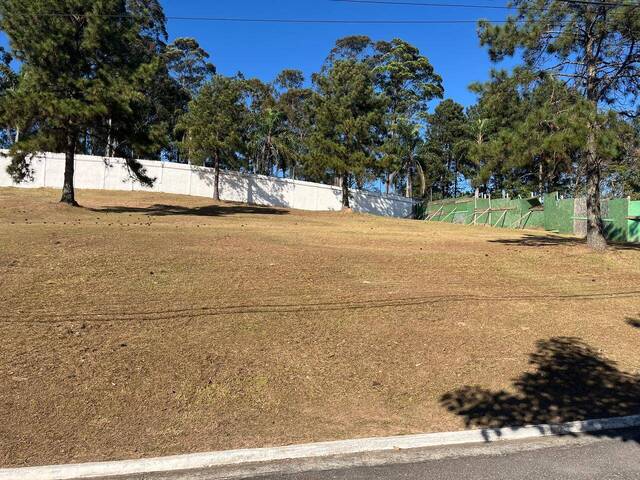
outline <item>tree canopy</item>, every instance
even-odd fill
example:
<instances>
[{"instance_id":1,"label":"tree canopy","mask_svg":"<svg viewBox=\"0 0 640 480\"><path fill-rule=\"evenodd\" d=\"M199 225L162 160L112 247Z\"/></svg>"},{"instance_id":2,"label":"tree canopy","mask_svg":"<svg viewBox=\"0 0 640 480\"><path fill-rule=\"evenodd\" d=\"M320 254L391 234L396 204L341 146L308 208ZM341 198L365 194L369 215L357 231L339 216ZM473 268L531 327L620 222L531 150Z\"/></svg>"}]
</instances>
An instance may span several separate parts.
<instances>
[{"instance_id":1,"label":"tree canopy","mask_svg":"<svg viewBox=\"0 0 640 480\"><path fill-rule=\"evenodd\" d=\"M65 178L62 197L64 203L75 204L73 184L73 160L81 137L90 136L92 141L105 142L108 137L119 138L118 151L125 158L132 174L145 185L154 182L133 158L134 153L141 154L162 139L158 124L139 122L140 111L153 108L147 92L160 65L154 52L160 48L165 33L163 12L156 1L83 0L74 2L72 15L51 17L45 14L52 11L69 11L69 2L65 0L49 0L42 2L23 0L1 0L0 5L0 27L8 34L12 53L22 64L16 87L2 96L2 111L5 123L13 122L21 131L20 139L11 146L12 161L10 172L18 180L30 175L29 161L33 153L45 150L64 151L66 155Z\"/></svg>"},{"instance_id":2,"label":"tree canopy","mask_svg":"<svg viewBox=\"0 0 640 480\"><path fill-rule=\"evenodd\" d=\"M491 60L499 60L520 52L525 66L529 71L547 73L581 95L590 111L586 114L587 132L581 161L585 179L587 202L587 237L589 245L597 250L606 246L600 209L601 181L606 158L600 152L614 148L605 144L609 136L604 130L607 111L616 111L628 115L638 114L638 89L640 85L640 10L632 3L603 1L569 2L561 0L515 0L511 3L517 12L504 25L494 25L489 22L480 22L480 37L482 44L488 45Z\"/></svg>"},{"instance_id":3,"label":"tree canopy","mask_svg":"<svg viewBox=\"0 0 640 480\"><path fill-rule=\"evenodd\" d=\"M214 166L216 179L224 168L264 175L275 175L341 185L344 207L349 205L351 189L375 188L386 193L426 199L456 197L475 190L485 195L540 196L556 190L567 196L587 196L589 244L596 248L604 247L600 194L640 197L640 139L638 91L640 84L640 9L626 2L542 0L513 0L514 13L503 23L480 22L479 37L494 62L513 55L517 64L509 70L491 70L488 80L469 85L478 101L466 107L445 96L442 77L417 47L400 38L376 40L361 34L338 39L316 73L308 78L299 70L285 69L271 80L220 75L196 38L181 37L168 44L163 10L158 0L0 0L0 26L9 38L9 49L0 51L0 142L11 149L10 172L16 180L30 178L34 153L47 150L65 151L66 167L62 200L73 205L73 157L77 153L124 157L132 176L148 186L154 182L134 158L144 155L163 160ZM68 15L46 16L51 11L74 12Z\"/></svg>"}]
</instances>

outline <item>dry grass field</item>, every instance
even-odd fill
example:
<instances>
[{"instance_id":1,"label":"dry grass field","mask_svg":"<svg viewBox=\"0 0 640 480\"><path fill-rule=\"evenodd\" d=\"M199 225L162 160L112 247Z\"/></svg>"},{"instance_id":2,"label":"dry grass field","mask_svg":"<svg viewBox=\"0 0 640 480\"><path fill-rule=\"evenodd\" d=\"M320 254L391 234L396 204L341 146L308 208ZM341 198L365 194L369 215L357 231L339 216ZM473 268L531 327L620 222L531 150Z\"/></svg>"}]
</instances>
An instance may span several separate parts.
<instances>
[{"instance_id":1,"label":"dry grass field","mask_svg":"<svg viewBox=\"0 0 640 480\"><path fill-rule=\"evenodd\" d=\"M461 429L467 426L575 419L640 411L637 376L640 368L640 249L618 246L602 254L590 253L579 241L538 232L439 224L354 214L301 212L212 202L206 199L159 194L79 191L80 209L58 205L59 191L0 188L0 466L11 466L113 459L368 436Z\"/></svg>"}]
</instances>

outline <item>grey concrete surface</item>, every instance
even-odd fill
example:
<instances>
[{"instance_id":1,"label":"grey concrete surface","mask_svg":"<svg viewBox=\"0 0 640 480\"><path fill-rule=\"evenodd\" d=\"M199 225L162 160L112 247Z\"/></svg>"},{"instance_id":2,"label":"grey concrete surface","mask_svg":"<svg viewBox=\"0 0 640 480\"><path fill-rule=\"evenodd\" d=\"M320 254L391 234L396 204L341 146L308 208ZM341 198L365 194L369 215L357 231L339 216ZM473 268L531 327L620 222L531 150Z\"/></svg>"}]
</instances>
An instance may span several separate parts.
<instances>
[{"instance_id":1,"label":"grey concrete surface","mask_svg":"<svg viewBox=\"0 0 640 480\"><path fill-rule=\"evenodd\" d=\"M587 445L554 447L501 455L453 458L425 462L371 467L359 467L347 469L284 475L261 476L261 480L383 480L443 480L448 479L499 480L630 480L640 479L640 448L637 442L625 442L606 440Z\"/></svg>"},{"instance_id":2,"label":"grey concrete surface","mask_svg":"<svg viewBox=\"0 0 640 480\"><path fill-rule=\"evenodd\" d=\"M640 429L629 429L623 431L573 435L526 440L427 448L307 460L276 462L238 467L216 468L166 474L147 474L130 478L150 480L216 480L220 479L293 480L453 480L461 479L486 480L619 480L640 479Z\"/></svg>"}]
</instances>

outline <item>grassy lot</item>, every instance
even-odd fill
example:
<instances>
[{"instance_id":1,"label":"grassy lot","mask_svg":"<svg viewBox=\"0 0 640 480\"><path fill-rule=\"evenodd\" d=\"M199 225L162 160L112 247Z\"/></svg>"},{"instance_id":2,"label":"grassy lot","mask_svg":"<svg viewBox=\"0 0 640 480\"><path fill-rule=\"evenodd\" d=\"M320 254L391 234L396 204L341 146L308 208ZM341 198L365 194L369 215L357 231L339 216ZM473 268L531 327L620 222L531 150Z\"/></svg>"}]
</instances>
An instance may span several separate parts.
<instances>
[{"instance_id":1,"label":"grassy lot","mask_svg":"<svg viewBox=\"0 0 640 480\"><path fill-rule=\"evenodd\" d=\"M617 247L603 254L592 254L580 242L543 233L387 219L355 214L299 212L212 202L206 199L147 193L79 192L80 210L59 205L57 191L0 189L0 466L127 458L366 436L423 432L544 419L561 420L639 411L640 394L634 398L640 359L640 249ZM500 403L500 413L492 415L481 402Z\"/></svg>"}]
</instances>

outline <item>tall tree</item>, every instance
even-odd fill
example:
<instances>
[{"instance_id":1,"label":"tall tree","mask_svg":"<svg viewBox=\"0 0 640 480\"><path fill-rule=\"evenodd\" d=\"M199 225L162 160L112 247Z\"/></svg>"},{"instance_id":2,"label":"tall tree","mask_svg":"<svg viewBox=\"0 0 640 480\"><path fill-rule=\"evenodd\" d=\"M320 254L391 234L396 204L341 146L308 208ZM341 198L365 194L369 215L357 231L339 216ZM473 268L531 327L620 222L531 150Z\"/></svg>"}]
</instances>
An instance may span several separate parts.
<instances>
[{"instance_id":1,"label":"tall tree","mask_svg":"<svg viewBox=\"0 0 640 480\"><path fill-rule=\"evenodd\" d=\"M589 114L588 107L577 92L549 76L539 76L532 82L527 81L521 95L520 106L522 110L520 117L509 129L505 129L500 135L504 150L505 161L503 167L505 188L515 193L536 193L540 196L554 190L567 190L573 182L574 190L578 179L574 172L586 145L588 131L586 127Z\"/></svg>"},{"instance_id":2,"label":"tall tree","mask_svg":"<svg viewBox=\"0 0 640 480\"><path fill-rule=\"evenodd\" d=\"M35 2L31 0L0 0L0 27L8 36L12 52L21 65L22 70L17 88L3 98L2 113L30 127L11 148L12 161L9 169L14 178L22 181L31 171L29 163L35 152L49 149L65 151L64 183L61 201L76 206L74 187L74 160L80 138L89 131L106 136L107 118L117 118L121 126L117 133L129 141L122 150L131 174L142 183L149 185L153 183L139 163L133 159L133 150L141 151L156 140L149 125L138 125L132 130L123 127L135 124L137 107L148 102L145 92L159 65L157 54L166 32L161 8L156 0L49 0ZM52 12L70 13L51 16Z\"/></svg>"},{"instance_id":3,"label":"tall tree","mask_svg":"<svg viewBox=\"0 0 640 480\"><path fill-rule=\"evenodd\" d=\"M220 200L219 185L220 168L237 166L238 156L243 148L243 127L246 123L247 111L245 101L244 82L239 79L216 75L201 88L196 98L190 102L188 112L181 118L179 128L187 132L182 143L182 148L189 151L194 163L204 165L208 162L213 163L214 173L214 200Z\"/></svg>"},{"instance_id":4,"label":"tall tree","mask_svg":"<svg viewBox=\"0 0 640 480\"><path fill-rule=\"evenodd\" d=\"M605 178L608 191L611 194L620 197L631 197L636 200L640 199L640 119L636 118L629 122L619 118L614 120L613 119L615 136L620 140L622 147L619 151L619 156L615 162L612 162Z\"/></svg>"},{"instance_id":5,"label":"tall tree","mask_svg":"<svg viewBox=\"0 0 640 480\"><path fill-rule=\"evenodd\" d=\"M4 97L10 94L16 87L19 81L18 74L11 68L12 55L0 46L0 109L6 109L8 105ZM20 130L20 126L15 124L14 120L6 111L0 111L0 118L3 122L5 127L0 135L0 144L3 148L7 148L15 141L19 140Z\"/></svg>"},{"instance_id":6,"label":"tall tree","mask_svg":"<svg viewBox=\"0 0 640 480\"><path fill-rule=\"evenodd\" d=\"M179 85L189 93L192 98L196 95L199 90L203 85L207 81L216 73L216 68L214 64L208 61L210 56L199 44L196 39L180 37L176 39L165 48L164 55L168 68L171 74L177 81Z\"/></svg>"},{"instance_id":7,"label":"tall tree","mask_svg":"<svg viewBox=\"0 0 640 480\"><path fill-rule=\"evenodd\" d=\"M515 195L534 193L540 195L551 190L562 190L568 193L577 193L580 159L586 145L589 107L578 92L547 74L535 74L517 67L511 76L504 71L492 71L490 81L472 85L472 90L479 95L478 103L469 110L470 128L474 133L467 143L468 156L473 162L474 175L471 179L473 186L488 192L503 190ZM602 151L603 157L610 158L610 153ZM476 133L481 135L482 141L478 143Z\"/></svg>"},{"instance_id":8,"label":"tall tree","mask_svg":"<svg viewBox=\"0 0 640 480\"><path fill-rule=\"evenodd\" d=\"M469 88L479 96L478 102L467 110L469 136L470 136L467 152L468 158L473 165L470 174L471 185L486 194L503 189L503 166L505 159L505 146L502 141L501 132L508 131L520 120L522 115L521 98L518 91L518 83L504 71L491 71L491 81L484 83L474 83Z\"/></svg>"},{"instance_id":9,"label":"tall tree","mask_svg":"<svg viewBox=\"0 0 640 480\"><path fill-rule=\"evenodd\" d=\"M419 139L416 135L424 126L424 120L429 101L441 97L444 91L441 77L437 74L427 58L420 53L419 49L403 40L397 38L390 41L380 41L375 44L375 63L376 83L380 91L384 93L389 100L385 117L386 133L382 150L385 155L386 183L387 193L394 177L403 170L406 176L406 194L411 197L413 190L411 185L414 174L421 173L422 168L415 154ZM425 175L420 175L421 182ZM404 147L398 151L399 145ZM397 154L404 151L403 155ZM424 185L420 188L424 191Z\"/></svg>"},{"instance_id":10,"label":"tall tree","mask_svg":"<svg viewBox=\"0 0 640 480\"><path fill-rule=\"evenodd\" d=\"M288 165L290 178L296 179L296 172L300 172L303 157L308 153L307 142L308 136L312 126L312 104L313 90L304 87L304 76L300 70L283 70L276 78L274 84L276 95L277 107L284 117L289 143Z\"/></svg>"},{"instance_id":11,"label":"tall tree","mask_svg":"<svg viewBox=\"0 0 640 480\"><path fill-rule=\"evenodd\" d=\"M375 91L374 76L370 66L358 60L337 60L326 73L315 75L314 80L318 93L315 97L315 128L310 137L310 151L308 159L318 167L332 172L340 179L342 188L342 204L345 209L350 207L350 187L357 177L362 175L377 161L376 150L379 146L380 136L387 99Z\"/></svg>"},{"instance_id":12,"label":"tall tree","mask_svg":"<svg viewBox=\"0 0 640 480\"><path fill-rule=\"evenodd\" d=\"M301 84L300 73L293 71L285 71L278 76L273 83L265 83L257 79L253 79L245 81L249 103L249 122L246 130L247 144L247 151L252 161L253 170L257 173L265 175L272 175L279 171L284 175L297 161L299 139L290 120L295 120L297 105L293 96L288 97L289 104L282 104L281 95L289 90L293 91Z\"/></svg>"},{"instance_id":13,"label":"tall tree","mask_svg":"<svg viewBox=\"0 0 640 480\"><path fill-rule=\"evenodd\" d=\"M413 197L416 190L413 179L417 177L419 184L417 191L419 197L424 197L426 189L426 179L424 166L425 162L424 153L424 142L421 131L421 126L407 118L399 117L396 121L386 126L386 135L380 150L382 157L378 162L378 166L385 172L386 195L390 193L391 184L397 185L401 183L396 180L397 175L404 169L406 173L404 183L405 197Z\"/></svg>"},{"instance_id":14,"label":"tall tree","mask_svg":"<svg viewBox=\"0 0 640 480\"><path fill-rule=\"evenodd\" d=\"M162 57L165 63L166 73L157 83L158 94L154 97L159 105L159 110L163 113L162 117L167 126L170 137L167 142L166 157L171 160L189 162L189 151L185 152L185 156L181 157L179 143L184 141L185 132L179 132L176 128L182 115L187 111L188 104L198 93L200 89L216 72L216 66L209 61L210 55L199 44L196 39L187 37L180 37L165 47L162 53Z\"/></svg>"},{"instance_id":15,"label":"tall tree","mask_svg":"<svg viewBox=\"0 0 640 480\"><path fill-rule=\"evenodd\" d=\"M496 61L521 51L523 60L529 69L547 71L570 84L580 91L592 110L588 123L588 137L583 161L587 188L587 243L592 249L602 250L606 245L600 208L601 182L603 159L599 150L602 145L599 139L602 128L597 110L602 107L615 108L620 111L636 114L638 105L637 91L640 86L640 9L633 2L612 2L607 0L574 1L554 0L514 0L512 4L518 14L511 16L504 25L493 25L485 21L480 23L480 37L483 44L488 45L491 58Z\"/></svg>"},{"instance_id":16,"label":"tall tree","mask_svg":"<svg viewBox=\"0 0 640 480\"><path fill-rule=\"evenodd\" d=\"M426 136L425 151L427 166L431 178L436 179L442 197L452 196L457 198L459 191L459 180L460 174L466 171L467 162L466 151L468 130L466 117L463 106L450 99L444 99L435 109L434 113L427 116L428 123Z\"/></svg>"}]
</instances>

